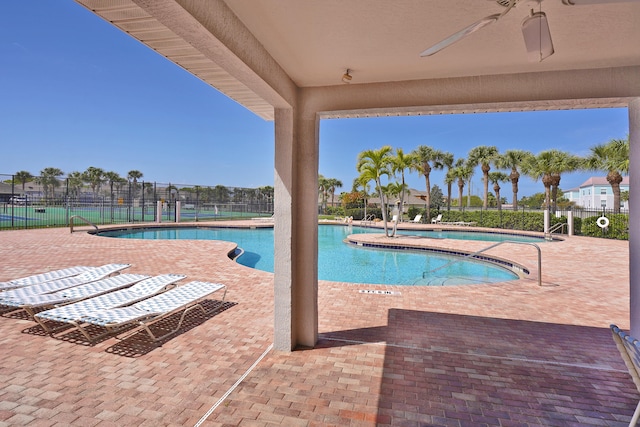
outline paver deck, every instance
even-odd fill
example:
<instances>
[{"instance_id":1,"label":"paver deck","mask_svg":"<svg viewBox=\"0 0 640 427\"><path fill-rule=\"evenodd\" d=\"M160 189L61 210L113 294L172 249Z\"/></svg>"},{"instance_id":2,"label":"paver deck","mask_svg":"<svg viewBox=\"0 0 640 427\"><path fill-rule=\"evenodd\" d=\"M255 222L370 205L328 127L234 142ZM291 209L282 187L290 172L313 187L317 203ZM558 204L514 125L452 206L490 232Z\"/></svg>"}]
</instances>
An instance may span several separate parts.
<instances>
[{"instance_id":1,"label":"paver deck","mask_svg":"<svg viewBox=\"0 0 640 427\"><path fill-rule=\"evenodd\" d=\"M0 232L0 281L73 265L97 265L116 262L133 264L126 272L146 274L182 273L190 280L223 282L228 288L224 309L206 314L194 309L180 332L154 347L142 333L120 339L109 337L92 346L76 331L48 337L37 324L19 313L5 313L0 320L0 426L124 426L263 426L274 425L301 426L349 425L356 426L627 426L639 397L607 329L612 322L628 330L629 314L628 242L570 236L565 242L542 243L542 286L537 286L537 258L533 247L501 245L489 253L520 263L532 271L528 278L505 283L444 287L411 287L319 282L319 340L317 348L286 353L269 351L273 335L273 275L232 263L225 255L235 247L233 243L212 241L149 241L98 237L62 228ZM408 241L473 251L487 246L486 242L436 241L404 237ZM392 290L389 294L358 292L362 290Z\"/></svg>"}]
</instances>

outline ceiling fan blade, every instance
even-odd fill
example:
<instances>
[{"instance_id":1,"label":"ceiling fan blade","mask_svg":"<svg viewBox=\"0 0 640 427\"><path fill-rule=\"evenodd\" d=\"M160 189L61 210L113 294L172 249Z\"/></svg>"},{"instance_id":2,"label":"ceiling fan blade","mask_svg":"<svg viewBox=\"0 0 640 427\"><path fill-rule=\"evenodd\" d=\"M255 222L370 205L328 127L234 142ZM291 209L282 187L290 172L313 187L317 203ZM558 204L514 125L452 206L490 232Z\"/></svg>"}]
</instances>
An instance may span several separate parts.
<instances>
[{"instance_id":1,"label":"ceiling fan blade","mask_svg":"<svg viewBox=\"0 0 640 427\"><path fill-rule=\"evenodd\" d=\"M504 13L502 14L496 14L488 16L451 35L438 43L423 51L420 55L421 57L430 56L449 46L467 36L492 23L496 22Z\"/></svg>"}]
</instances>

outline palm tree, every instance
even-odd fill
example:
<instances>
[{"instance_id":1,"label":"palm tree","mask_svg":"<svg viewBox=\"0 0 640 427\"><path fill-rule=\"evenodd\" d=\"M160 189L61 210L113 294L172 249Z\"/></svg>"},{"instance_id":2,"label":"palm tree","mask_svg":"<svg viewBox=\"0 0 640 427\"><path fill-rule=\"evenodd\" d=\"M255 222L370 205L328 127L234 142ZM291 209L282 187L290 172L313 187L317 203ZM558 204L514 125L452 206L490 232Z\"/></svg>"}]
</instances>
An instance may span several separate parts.
<instances>
[{"instance_id":1,"label":"palm tree","mask_svg":"<svg viewBox=\"0 0 640 427\"><path fill-rule=\"evenodd\" d=\"M524 150L507 150L505 153L497 158L495 163L497 168L504 169L511 169L509 177L512 184L512 193L513 191L512 206L514 211L518 210L517 203L518 186L520 175L518 169L527 158L533 156L533 154Z\"/></svg>"},{"instance_id":2,"label":"palm tree","mask_svg":"<svg viewBox=\"0 0 640 427\"><path fill-rule=\"evenodd\" d=\"M136 198L138 188L137 187L137 182L143 177L143 173L137 170L132 170L127 173L127 179L131 184L132 182L132 198Z\"/></svg>"},{"instance_id":3,"label":"palm tree","mask_svg":"<svg viewBox=\"0 0 640 427\"><path fill-rule=\"evenodd\" d=\"M399 175L400 182L399 205L398 220L401 220L403 214L404 198L406 192L405 173L406 170L411 170L416 163L415 154L411 153L405 155L403 150L397 147L395 156L391 158L391 170L393 174ZM397 221L394 225L393 236L396 233Z\"/></svg>"},{"instance_id":4,"label":"palm tree","mask_svg":"<svg viewBox=\"0 0 640 427\"><path fill-rule=\"evenodd\" d=\"M119 182L121 178L118 173L111 171L103 173L103 176L107 183L109 184L110 188L110 197L111 203L113 206L114 194L114 185L118 183Z\"/></svg>"},{"instance_id":5,"label":"palm tree","mask_svg":"<svg viewBox=\"0 0 640 427\"><path fill-rule=\"evenodd\" d=\"M77 199L80 193L80 189L81 189L84 183L83 177L81 172L76 171L69 173L67 179L69 191L70 196Z\"/></svg>"},{"instance_id":6,"label":"palm tree","mask_svg":"<svg viewBox=\"0 0 640 427\"><path fill-rule=\"evenodd\" d=\"M425 145L419 145L412 153L414 159L414 163L412 169L417 171L425 176L425 187L426 191L425 202L427 209L426 215L427 217L427 223L430 222L430 208L431 204L430 197L431 190L430 181L430 173L432 169L437 168L435 165L432 167L431 163L435 163L445 155L441 151Z\"/></svg>"},{"instance_id":7,"label":"palm tree","mask_svg":"<svg viewBox=\"0 0 640 427\"><path fill-rule=\"evenodd\" d=\"M453 167L454 163L454 154L447 152L441 152L440 155L436 161L436 169L441 169L447 168L444 181L447 185L447 210L450 210L451 202L452 190L452 186L454 179L450 172Z\"/></svg>"},{"instance_id":8,"label":"palm tree","mask_svg":"<svg viewBox=\"0 0 640 427\"><path fill-rule=\"evenodd\" d=\"M450 174L452 179L457 178L457 182L459 193L458 200L459 210L463 210L463 191L465 183L470 179L473 173L473 169L467 164L464 159L458 159L455 163L453 168L447 173Z\"/></svg>"},{"instance_id":9,"label":"palm tree","mask_svg":"<svg viewBox=\"0 0 640 427\"><path fill-rule=\"evenodd\" d=\"M95 196L100 189L101 184L104 182L104 175L105 173L103 169L91 166L83 174L83 180L89 184Z\"/></svg>"},{"instance_id":10,"label":"palm tree","mask_svg":"<svg viewBox=\"0 0 640 427\"><path fill-rule=\"evenodd\" d=\"M621 199L620 183L622 182L623 178L622 174L628 175L629 171L629 139L628 136L626 140L614 139L605 144L601 144L591 148L591 154L585 160L585 167L592 170L598 170L607 171L606 178L612 188L614 198L613 205L614 213L619 213L620 209Z\"/></svg>"},{"instance_id":11,"label":"palm tree","mask_svg":"<svg viewBox=\"0 0 640 427\"><path fill-rule=\"evenodd\" d=\"M541 179L545 189L545 200L544 205L548 210L551 205L551 186L553 181L551 176L554 170L554 158L559 151L557 150L545 150L536 155L525 159L521 166L522 172L534 179L536 181Z\"/></svg>"},{"instance_id":12,"label":"palm tree","mask_svg":"<svg viewBox=\"0 0 640 427\"><path fill-rule=\"evenodd\" d=\"M576 155L566 152L556 150L553 163L553 170L551 176L552 181L551 186L551 197L553 205L553 211L555 212L557 205L557 194L560 183L562 173L578 171L583 166L584 160Z\"/></svg>"},{"instance_id":13,"label":"palm tree","mask_svg":"<svg viewBox=\"0 0 640 427\"><path fill-rule=\"evenodd\" d=\"M323 214L326 214L326 209L329 187L329 180L322 175L320 174L318 177L318 189L320 193L321 197L321 206Z\"/></svg>"},{"instance_id":14,"label":"palm tree","mask_svg":"<svg viewBox=\"0 0 640 427\"><path fill-rule=\"evenodd\" d=\"M381 180L382 176L389 176L391 172L390 169L390 160L392 149L390 146L384 146L377 150L365 150L358 155L357 171L360 173L359 178L361 182L367 182L374 181L380 199L382 216L385 236L389 237L388 233L387 218L387 205L385 201Z\"/></svg>"},{"instance_id":15,"label":"palm tree","mask_svg":"<svg viewBox=\"0 0 640 427\"><path fill-rule=\"evenodd\" d=\"M343 184L341 181L335 178L330 178L326 181L328 181L328 192L331 196L331 199L332 207L335 207L334 200L335 192L336 188L342 188Z\"/></svg>"},{"instance_id":16,"label":"palm tree","mask_svg":"<svg viewBox=\"0 0 640 427\"><path fill-rule=\"evenodd\" d=\"M501 187L500 187L499 183L504 182L508 182L510 178L505 173L501 172L491 172L488 174L488 178L493 185L494 192L496 197L498 210L501 210L501 202L500 191Z\"/></svg>"},{"instance_id":17,"label":"palm tree","mask_svg":"<svg viewBox=\"0 0 640 427\"><path fill-rule=\"evenodd\" d=\"M26 183L30 181L34 178L30 173L30 172L22 170L23 171L19 171L14 175L14 179L21 183L23 196L25 193L25 187Z\"/></svg>"},{"instance_id":18,"label":"palm tree","mask_svg":"<svg viewBox=\"0 0 640 427\"><path fill-rule=\"evenodd\" d=\"M367 210L368 200L370 196L369 193L370 189L369 185L368 180L363 180L362 177L356 177L353 181L352 188L352 192L358 192L362 195L364 206L364 211L362 219L365 220L367 217ZM363 190L359 191L359 187Z\"/></svg>"},{"instance_id":19,"label":"palm tree","mask_svg":"<svg viewBox=\"0 0 640 427\"><path fill-rule=\"evenodd\" d=\"M499 155L498 147L492 146L478 146L469 151L469 164L475 167L475 166L480 165L483 173L484 189L483 207L485 210L488 206L488 187L489 183L488 174L491 168L491 164L495 162Z\"/></svg>"},{"instance_id":20,"label":"palm tree","mask_svg":"<svg viewBox=\"0 0 640 427\"><path fill-rule=\"evenodd\" d=\"M40 177L36 178L36 182L42 185L45 194L45 198L49 197L48 192L51 191L50 198L53 199L55 195L55 188L60 186L60 181L57 179L65 173L61 169L52 167L48 167L40 171Z\"/></svg>"}]
</instances>

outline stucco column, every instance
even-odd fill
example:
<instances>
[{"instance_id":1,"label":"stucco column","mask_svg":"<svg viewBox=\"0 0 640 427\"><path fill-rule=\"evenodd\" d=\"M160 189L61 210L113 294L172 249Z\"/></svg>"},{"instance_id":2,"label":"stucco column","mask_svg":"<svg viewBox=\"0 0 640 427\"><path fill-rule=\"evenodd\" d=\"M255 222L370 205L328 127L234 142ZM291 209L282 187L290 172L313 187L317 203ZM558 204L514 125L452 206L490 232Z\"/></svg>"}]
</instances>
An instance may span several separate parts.
<instances>
[{"instance_id":1,"label":"stucco column","mask_svg":"<svg viewBox=\"0 0 640 427\"><path fill-rule=\"evenodd\" d=\"M631 334L636 337L640 337L640 171L640 137L640 98L636 98L629 105L629 140L630 144L629 205L629 250L630 296L630 318Z\"/></svg>"},{"instance_id":2,"label":"stucco column","mask_svg":"<svg viewBox=\"0 0 640 427\"><path fill-rule=\"evenodd\" d=\"M319 120L314 114L309 117L304 117L293 109L276 109L275 114L275 239L274 276L275 288L274 350L290 351L298 347L314 347L317 341L318 321L317 297L318 293L317 257L318 253L318 192L317 188L319 140Z\"/></svg>"}]
</instances>

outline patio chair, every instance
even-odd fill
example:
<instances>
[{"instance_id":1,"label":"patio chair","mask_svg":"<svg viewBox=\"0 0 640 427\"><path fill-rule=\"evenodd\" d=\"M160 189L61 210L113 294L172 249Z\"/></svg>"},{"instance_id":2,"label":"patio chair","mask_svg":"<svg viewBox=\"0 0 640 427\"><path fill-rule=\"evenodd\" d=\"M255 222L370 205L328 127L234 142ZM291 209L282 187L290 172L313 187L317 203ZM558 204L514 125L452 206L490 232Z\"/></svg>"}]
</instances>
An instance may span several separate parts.
<instances>
[{"instance_id":1,"label":"patio chair","mask_svg":"<svg viewBox=\"0 0 640 427\"><path fill-rule=\"evenodd\" d=\"M220 307L224 301L226 294L226 286L221 284L198 281L193 281L151 298L144 300L130 306L103 310L95 312L82 318L85 323L106 328L111 333L133 326L138 326L133 330L133 334L141 328L145 330L153 341L158 341L178 331L182 324L187 313L193 309L198 308L207 313L200 302L218 291L224 289ZM166 318L171 314L183 312L176 327L161 336L156 336L149 327L155 323Z\"/></svg>"},{"instance_id":2,"label":"patio chair","mask_svg":"<svg viewBox=\"0 0 640 427\"><path fill-rule=\"evenodd\" d=\"M422 216L421 214L417 214L413 220L410 222L415 223L420 223L421 221Z\"/></svg>"},{"instance_id":3,"label":"patio chair","mask_svg":"<svg viewBox=\"0 0 640 427\"><path fill-rule=\"evenodd\" d=\"M617 347L636 387L640 392L640 342L636 339L621 330L615 325L610 325L614 340ZM631 427L636 425L640 416L640 402L639 402L634 412L629 425Z\"/></svg>"},{"instance_id":4,"label":"patio chair","mask_svg":"<svg viewBox=\"0 0 640 427\"><path fill-rule=\"evenodd\" d=\"M102 266L93 268L75 276L60 279L29 286L25 286L0 293L0 305L4 304L4 301L11 301L33 295L46 294L81 285L103 279L113 274L119 273L122 270L130 267L130 264L107 264Z\"/></svg>"},{"instance_id":5,"label":"patio chair","mask_svg":"<svg viewBox=\"0 0 640 427\"><path fill-rule=\"evenodd\" d=\"M112 292L59 307L36 313L34 318L43 328L47 333L52 334L60 329L70 325L78 329L91 342L91 337L81 326L83 317L100 310L115 308L138 302L164 291L186 277L185 275L173 274L164 274L145 279L128 288ZM57 327L52 327L47 322L63 323Z\"/></svg>"},{"instance_id":6,"label":"patio chair","mask_svg":"<svg viewBox=\"0 0 640 427\"><path fill-rule=\"evenodd\" d=\"M136 274L119 274L119 275L111 277L66 289L56 292L45 294L30 295L12 300L2 300L1 304L8 307L13 307L19 309L23 309L33 318L35 310L53 306L66 304L101 295L105 293L118 290L130 286L139 281L149 278L151 276Z\"/></svg>"},{"instance_id":7,"label":"patio chair","mask_svg":"<svg viewBox=\"0 0 640 427\"><path fill-rule=\"evenodd\" d=\"M433 224L437 224L441 222L443 214L438 214L437 217L431 219L431 223Z\"/></svg>"},{"instance_id":8,"label":"patio chair","mask_svg":"<svg viewBox=\"0 0 640 427\"><path fill-rule=\"evenodd\" d=\"M47 272L4 282L0 282L0 292L8 290L42 283L77 275L86 271L92 268L87 266L77 266L73 267L57 270Z\"/></svg>"}]
</instances>

